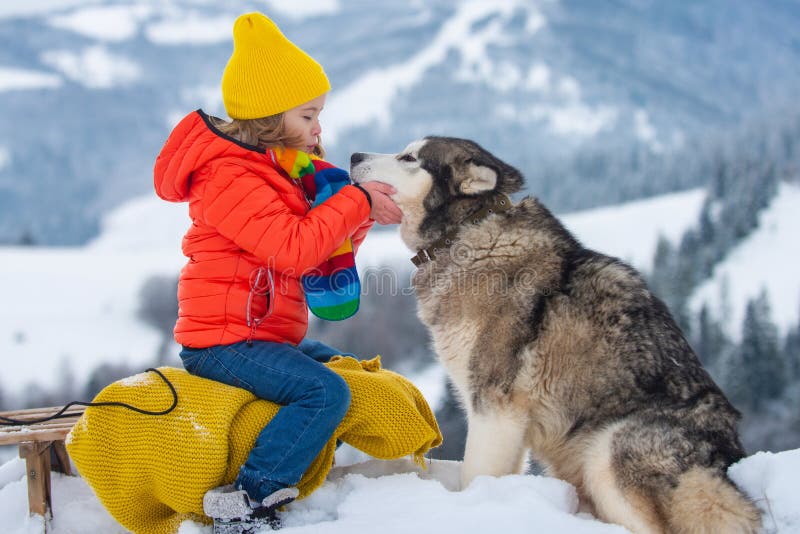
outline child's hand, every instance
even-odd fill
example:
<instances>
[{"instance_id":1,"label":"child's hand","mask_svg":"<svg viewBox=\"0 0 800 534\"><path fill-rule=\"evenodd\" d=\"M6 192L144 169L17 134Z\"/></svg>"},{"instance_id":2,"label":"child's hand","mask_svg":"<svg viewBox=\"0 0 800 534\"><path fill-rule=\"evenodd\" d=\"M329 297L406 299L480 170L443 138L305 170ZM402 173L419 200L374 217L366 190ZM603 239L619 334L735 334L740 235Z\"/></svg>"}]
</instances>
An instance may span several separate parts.
<instances>
[{"instance_id":1,"label":"child's hand","mask_svg":"<svg viewBox=\"0 0 800 534\"><path fill-rule=\"evenodd\" d=\"M370 181L359 185L370 194L372 206L370 217L381 225L396 224L400 223L402 219L402 212L392 200L389 196L396 193L396 189L392 186L381 182Z\"/></svg>"}]
</instances>

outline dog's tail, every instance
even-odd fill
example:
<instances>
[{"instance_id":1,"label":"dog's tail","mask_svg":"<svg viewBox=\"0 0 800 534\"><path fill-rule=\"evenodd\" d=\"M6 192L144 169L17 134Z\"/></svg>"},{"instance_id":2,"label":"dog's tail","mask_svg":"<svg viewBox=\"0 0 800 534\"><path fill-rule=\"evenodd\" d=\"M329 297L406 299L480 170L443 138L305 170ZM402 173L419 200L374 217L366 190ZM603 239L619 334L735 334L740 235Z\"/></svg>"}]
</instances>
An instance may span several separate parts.
<instances>
[{"instance_id":1,"label":"dog's tail","mask_svg":"<svg viewBox=\"0 0 800 534\"><path fill-rule=\"evenodd\" d=\"M745 495L725 476L710 469L696 467L680 475L677 486L671 493L670 502L665 511L671 531L677 533L707 534L720 533L755 534L761 531L761 514L753 502Z\"/></svg>"},{"instance_id":2,"label":"dog's tail","mask_svg":"<svg viewBox=\"0 0 800 534\"><path fill-rule=\"evenodd\" d=\"M681 432L670 434L670 426L643 425L634 420L630 425L620 420L597 433L586 450L582 489L591 500L599 517L607 521L620 524L637 534L755 534L761 532L761 513L753 502L735 486L723 470L696 464L684 471L675 459L682 450L677 446L686 443Z\"/></svg>"}]
</instances>

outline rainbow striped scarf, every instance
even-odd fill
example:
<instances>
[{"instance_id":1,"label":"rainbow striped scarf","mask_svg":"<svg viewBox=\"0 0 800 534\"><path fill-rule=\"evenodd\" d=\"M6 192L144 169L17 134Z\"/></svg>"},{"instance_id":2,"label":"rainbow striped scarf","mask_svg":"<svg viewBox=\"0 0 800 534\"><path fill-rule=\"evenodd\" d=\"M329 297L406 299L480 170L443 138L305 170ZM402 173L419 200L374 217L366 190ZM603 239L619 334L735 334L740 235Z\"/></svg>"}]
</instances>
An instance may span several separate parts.
<instances>
[{"instance_id":1,"label":"rainbow striped scarf","mask_svg":"<svg viewBox=\"0 0 800 534\"><path fill-rule=\"evenodd\" d=\"M323 319L332 321L346 319L358 312L361 288L356 268L352 240L348 237L343 244L324 262L301 278L307 304L313 314ZM347 172L305 152L289 148L277 148L272 150L276 161L289 175L293 179L298 181L312 205L312 209L325 201L351 181Z\"/></svg>"}]
</instances>

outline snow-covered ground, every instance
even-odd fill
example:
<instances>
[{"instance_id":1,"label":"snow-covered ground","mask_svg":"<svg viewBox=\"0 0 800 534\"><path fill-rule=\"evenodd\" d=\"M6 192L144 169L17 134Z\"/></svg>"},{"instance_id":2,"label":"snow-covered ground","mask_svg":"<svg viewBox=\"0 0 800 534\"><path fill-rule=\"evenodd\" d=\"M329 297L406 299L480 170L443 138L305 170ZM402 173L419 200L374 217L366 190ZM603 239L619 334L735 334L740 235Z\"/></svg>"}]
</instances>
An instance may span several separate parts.
<instances>
[{"instance_id":1,"label":"snow-covered ground","mask_svg":"<svg viewBox=\"0 0 800 534\"><path fill-rule=\"evenodd\" d=\"M291 504L282 516L285 533L344 534L375 532L405 534L410 533L462 534L494 532L509 534L538 532L595 533L625 533L622 527L601 522L587 514L578 512L578 503L574 487L562 481L544 476L517 475L498 478L480 477L463 491L457 491L459 462L432 461L427 472L419 472L410 460L383 461L369 460L364 463L335 468L324 485L307 499ZM800 493L796 491L796 473L800 472L800 453L799 449L777 453L758 453L731 467L729 474L763 511L765 534L800 534ZM122 533L126 532L105 510L82 479L53 474L53 517L50 534ZM4 518L4 534L37 534L42 532L42 518L27 516L27 493L23 461L15 459L0 466L0 517ZM179 534L211 534L211 528L187 520L180 526Z\"/></svg>"},{"instance_id":2,"label":"snow-covered ground","mask_svg":"<svg viewBox=\"0 0 800 534\"><path fill-rule=\"evenodd\" d=\"M0 307L0 352L4 358L5 371L0 377L0 388L8 395L17 395L34 382L48 389L57 386L70 368L74 376L68 379L85 379L93 368L104 362L146 366L150 364L161 339L156 331L137 318L141 288L151 276L177 276L185 261L179 249L182 236L189 225L185 204L171 204L151 196L130 201L105 217L100 236L82 248L0 247L0 296L4 305ZM694 190L615 206L566 215L563 220L587 246L632 261L637 267L647 269L660 233L674 238L696 220L702 201L702 190ZM372 231L359 251L357 263L362 274L370 267L395 266L398 273L408 273L410 253L395 231ZM408 284L408 277L397 282Z\"/></svg>"}]
</instances>

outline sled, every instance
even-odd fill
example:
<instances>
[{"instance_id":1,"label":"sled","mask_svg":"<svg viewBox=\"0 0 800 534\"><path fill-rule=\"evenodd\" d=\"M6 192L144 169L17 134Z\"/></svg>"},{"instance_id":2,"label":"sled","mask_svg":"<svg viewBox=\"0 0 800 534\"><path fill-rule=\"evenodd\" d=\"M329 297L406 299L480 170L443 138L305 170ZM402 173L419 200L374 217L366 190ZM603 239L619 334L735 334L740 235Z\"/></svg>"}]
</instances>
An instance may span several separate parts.
<instances>
[{"instance_id":1,"label":"sled","mask_svg":"<svg viewBox=\"0 0 800 534\"><path fill-rule=\"evenodd\" d=\"M44 422L21 425L0 425L0 445L18 445L20 458L25 459L28 491L29 513L44 516L45 532L48 522L52 517L52 504L50 479L51 469L69 475L73 475L64 440L85 409L81 406L65 411L64 417ZM0 412L0 417L23 421L30 420L34 421L51 416L59 411L61 407L46 407L14 411Z\"/></svg>"}]
</instances>

